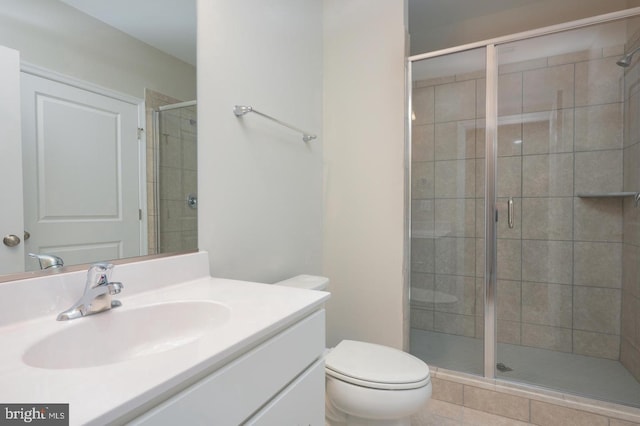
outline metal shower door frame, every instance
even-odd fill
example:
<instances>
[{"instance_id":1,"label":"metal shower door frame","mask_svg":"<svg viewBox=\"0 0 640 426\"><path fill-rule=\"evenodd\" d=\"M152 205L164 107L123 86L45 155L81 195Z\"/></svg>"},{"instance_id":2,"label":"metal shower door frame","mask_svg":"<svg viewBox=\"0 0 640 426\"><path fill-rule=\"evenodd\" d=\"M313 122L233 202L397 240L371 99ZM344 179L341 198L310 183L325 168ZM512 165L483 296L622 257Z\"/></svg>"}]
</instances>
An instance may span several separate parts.
<instances>
[{"instance_id":1,"label":"metal shower door frame","mask_svg":"<svg viewBox=\"0 0 640 426\"><path fill-rule=\"evenodd\" d=\"M492 379L496 378L497 333L496 328L497 274L497 226L498 214L496 197L497 175L497 141L498 107L497 103L498 85L498 64L497 49L500 45L541 36L558 33L640 15L640 7L629 9L510 35L422 54L407 57L406 111L405 116L406 121L405 158L406 185L405 196L405 288L410 288L410 281L411 233L411 122L412 100L412 66L414 62L450 54L459 53L480 48L486 48L486 84L485 171L485 234L484 299L484 377ZM409 310L408 296L404 302Z\"/></svg>"}]
</instances>

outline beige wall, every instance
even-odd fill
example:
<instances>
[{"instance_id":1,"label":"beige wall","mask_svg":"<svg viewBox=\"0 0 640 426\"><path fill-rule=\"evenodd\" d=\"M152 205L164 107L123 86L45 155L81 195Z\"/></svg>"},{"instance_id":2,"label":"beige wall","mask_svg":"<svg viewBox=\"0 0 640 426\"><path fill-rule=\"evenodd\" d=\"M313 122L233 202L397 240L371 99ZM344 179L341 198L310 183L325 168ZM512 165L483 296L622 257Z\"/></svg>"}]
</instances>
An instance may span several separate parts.
<instances>
[{"instance_id":1,"label":"beige wall","mask_svg":"<svg viewBox=\"0 0 640 426\"><path fill-rule=\"evenodd\" d=\"M324 5L324 147L325 177L324 259L323 274L331 279L330 289L332 297L328 304L328 344L333 345L342 339L359 339L401 348L403 337L403 299L404 137L404 8L402 2L359 0L325 0Z\"/></svg>"},{"instance_id":2,"label":"beige wall","mask_svg":"<svg viewBox=\"0 0 640 426\"><path fill-rule=\"evenodd\" d=\"M412 54L417 54L465 44L543 27L612 12L627 8L640 6L640 0L541 0L522 7L508 9L498 12L475 17L457 22L453 25L448 24L420 30L420 34L412 34L411 47Z\"/></svg>"},{"instance_id":3,"label":"beige wall","mask_svg":"<svg viewBox=\"0 0 640 426\"><path fill-rule=\"evenodd\" d=\"M56 0L3 0L0 10L0 44L20 51L22 61L123 93L143 99L145 87L179 99L190 100L196 98L196 69L191 65L172 57Z\"/></svg>"}]
</instances>

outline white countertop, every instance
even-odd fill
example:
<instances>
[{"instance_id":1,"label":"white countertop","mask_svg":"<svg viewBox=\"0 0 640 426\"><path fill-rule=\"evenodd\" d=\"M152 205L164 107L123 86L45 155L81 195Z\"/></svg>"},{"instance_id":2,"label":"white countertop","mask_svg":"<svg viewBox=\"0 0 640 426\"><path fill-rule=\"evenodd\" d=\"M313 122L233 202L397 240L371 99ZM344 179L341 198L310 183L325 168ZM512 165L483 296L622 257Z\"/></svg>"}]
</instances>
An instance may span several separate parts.
<instances>
[{"instance_id":1,"label":"white countertop","mask_svg":"<svg viewBox=\"0 0 640 426\"><path fill-rule=\"evenodd\" d=\"M70 403L70 424L103 424L116 420L150 401L166 397L168 392L183 389L186 382L190 383L222 366L297 320L320 308L329 295L328 293L239 281L205 277L184 282L168 283L158 288L145 284L144 291L132 291L127 296L127 288L136 284L124 281L125 289L117 298L124 306L106 312L70 321L55 321L58 311L12 323L5 320L0 332L2 347L0 354L0 401L4 403ZM229 307L229 319L196 341L162 352L95 367L64 369L51 369L34 367L26 364L23 359L26 349L46 337L84 321L91 321L101 316L118 315L142 306L168 302L170 301L212 301ZM153 324L133 325L141 328L141 333Z\"/></svg>"}]
</instances>

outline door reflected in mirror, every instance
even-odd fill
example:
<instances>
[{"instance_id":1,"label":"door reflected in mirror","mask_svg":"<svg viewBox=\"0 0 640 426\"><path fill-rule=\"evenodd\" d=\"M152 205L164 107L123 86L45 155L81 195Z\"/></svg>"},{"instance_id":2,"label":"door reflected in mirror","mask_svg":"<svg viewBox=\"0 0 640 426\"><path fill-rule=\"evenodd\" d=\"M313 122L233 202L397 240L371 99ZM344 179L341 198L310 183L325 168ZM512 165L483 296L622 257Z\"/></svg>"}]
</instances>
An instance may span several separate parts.
<instances>
[{"instance_id":1,"label":"door reflected in mirror","mask_svg":"<svg viewBox=\"0 0 640 426\"><path fill-rule=\"evenodd\" d=\"M21 168L24 184L15 178L1 186L2 196L15 200L20 191L25 202L7 203L1 216L0 235L16 235L21 241L14 246L0 245L0 281L10 279L5 275L40 269L40 263L28 253L55 255L63 259L66 266L139 256L197 250L197 121L195 60L186 55L179 59L161 50L163 46L150 40L142 41L125 33L127 27L119 24L118 14L131 19L131 14L142 13L147 25L157 16L170 16L191 22L195 47L195 0L180 4L186 10L145 13L163 6L150 1L136 11L125 5L89 1L77 2L87 13L69 5L75 2L66 0L10 0L11 6L0 9L0 45L19 52L19 69L0 61L1 72L19 74L21 92L14 104L21 123L19 133L3 143L17 147ZM157 34L166 34L166 24L157 19Z\"/></svg>"}]
</instances>

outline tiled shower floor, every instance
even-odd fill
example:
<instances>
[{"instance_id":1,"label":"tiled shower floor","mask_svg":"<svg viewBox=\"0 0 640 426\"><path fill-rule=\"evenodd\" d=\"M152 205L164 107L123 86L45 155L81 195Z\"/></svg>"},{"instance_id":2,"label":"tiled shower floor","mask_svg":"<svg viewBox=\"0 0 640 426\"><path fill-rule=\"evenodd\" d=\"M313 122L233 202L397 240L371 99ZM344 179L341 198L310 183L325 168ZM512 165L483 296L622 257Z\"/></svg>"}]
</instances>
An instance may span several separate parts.
<instances>
[{"instance_id":1,"label":"tiled shower floor","mask_svg":"<svg viewBox=\"0 0 640 426\"><path fill-rule=\"evenodd\" d=\"M543 387L562 392L571 393L591 398L640 407L640 383L617 361L603 359L510 344L498 344L497 363L503 363L514 371L497 374L499 378ZM473 374L482 375L483 365L483 340L434 332L411 329L411 353L433 366Z\"/></svg>"}]
</instances>

